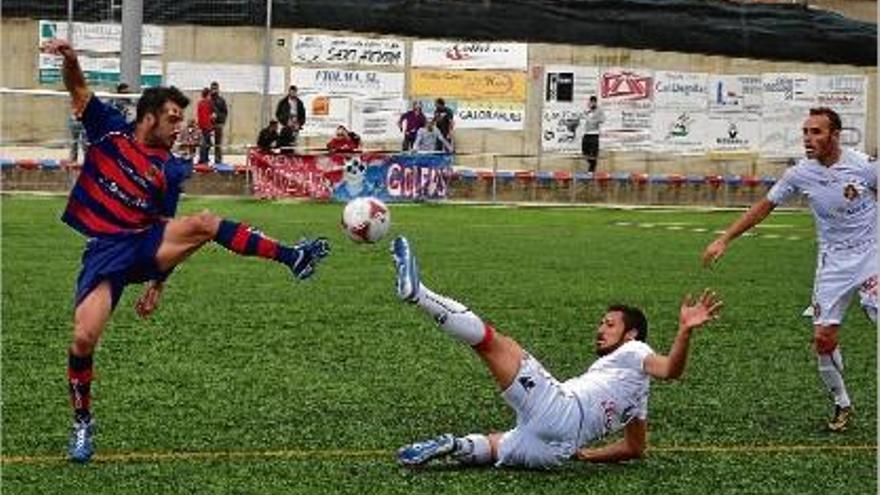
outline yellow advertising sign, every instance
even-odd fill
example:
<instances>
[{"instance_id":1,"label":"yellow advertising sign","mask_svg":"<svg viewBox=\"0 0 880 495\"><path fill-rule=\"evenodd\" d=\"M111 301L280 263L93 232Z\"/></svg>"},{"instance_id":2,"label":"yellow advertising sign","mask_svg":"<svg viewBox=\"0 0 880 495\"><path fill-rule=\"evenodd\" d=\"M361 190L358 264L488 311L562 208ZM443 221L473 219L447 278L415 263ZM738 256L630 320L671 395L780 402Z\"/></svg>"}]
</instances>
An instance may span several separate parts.
<instances>
[{"instance_id":1,"label":"yellow advertising sign","mask_svg":"<svg viewBox=\"0 0 880 495\"><path fill-rule=\"evenodd\" d=\"M526 102L526 74L522 72L498 71L454 71L413 69L410 73L410 96L414 98L423 97L440 97L454 99L507 101Z\"/></svg>"}]
</instances>

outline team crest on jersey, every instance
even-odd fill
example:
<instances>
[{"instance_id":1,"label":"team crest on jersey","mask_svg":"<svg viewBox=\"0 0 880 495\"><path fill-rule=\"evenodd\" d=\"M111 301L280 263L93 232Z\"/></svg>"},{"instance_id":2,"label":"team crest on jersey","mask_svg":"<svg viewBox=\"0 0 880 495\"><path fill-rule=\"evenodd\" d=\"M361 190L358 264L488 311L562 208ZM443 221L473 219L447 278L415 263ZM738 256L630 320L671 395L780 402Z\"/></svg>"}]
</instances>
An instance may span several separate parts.
<instances>
[{"instance_id":1,"label":"team crest on jersey","mask_svg":"<svg viewBox=\"0 0 880 495\"><path fill-rule=\"evenodd\" d=\"M844 189L843 194L846 199L850 201L855 199L859 196L859 192L855 185L851 184L847 184Z\"/></svg>"},{"instance_id":2,"label":"team crest on jersey","mask_svg":"<svg viewBox=\"0 0 880 495\"><path fill-rule=\"evenodd\" d=\"M531 377L527 376L522 376L518 380L521 386L527 391L535 387L536 385L534 381Z\"/></svg>"}]
</instances>

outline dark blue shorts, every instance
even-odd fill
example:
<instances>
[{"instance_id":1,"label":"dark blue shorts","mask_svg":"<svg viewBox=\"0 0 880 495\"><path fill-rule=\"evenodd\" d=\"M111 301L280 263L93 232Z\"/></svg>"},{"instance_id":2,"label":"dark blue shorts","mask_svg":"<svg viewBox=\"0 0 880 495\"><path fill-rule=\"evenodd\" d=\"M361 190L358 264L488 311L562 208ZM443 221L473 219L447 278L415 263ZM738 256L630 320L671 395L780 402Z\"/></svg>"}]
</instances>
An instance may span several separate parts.
<instances>
[{"instance_id":1,"label":"dark blue shorts","mask_svg":"<svg viewBox=\"0 0 880 495\"><path fill-rule=\"evenodd\" d=\"M140 283L150 280L165 280L171 271L161 273L156 264L156 255L164 234L166 223L161 222L141 232L103 238L93 238L88 241L82 257L82 267L77 282L75 300L75 308L98 285L106 279L111 283L112 307L116 306L126 285L134 283Z\"/></svg>"}]
</instances>

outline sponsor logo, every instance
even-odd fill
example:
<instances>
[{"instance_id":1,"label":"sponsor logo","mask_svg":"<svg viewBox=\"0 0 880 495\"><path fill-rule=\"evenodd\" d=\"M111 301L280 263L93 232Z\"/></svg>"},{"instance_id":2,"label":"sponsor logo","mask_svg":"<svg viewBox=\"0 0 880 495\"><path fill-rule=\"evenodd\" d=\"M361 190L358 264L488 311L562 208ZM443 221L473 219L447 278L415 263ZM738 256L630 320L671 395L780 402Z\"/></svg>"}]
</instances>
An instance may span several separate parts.
<instances>
[{"instance_id":1,"label":"sponsor logo","mask_svg":"<svg viewBox=\"0 0 880 495\"><path fill-rule=\"evenodd\" d=\"M627 100L642 100L651 98L653 89L652 78L648 76L642 76L632 72L627 71L623 71L618 73L609 73L603 74L601 84L601 94L602 98L613 98Z\"/></svg>"},{"instance_id":2,"label":"sponsor logo","mask_svg":"<svg viewBox=\"0 0 880 495\"><path fill-rule=\"evenodd\" d=\"M523 388L528 391L529 390L535 387L536 385L533 379L529 376L523 376L518 379L518 381Z\"/></svg>"},{"instance_id":3,"label":"sponsor logo","mask_svg":"<svg viewBox=\"0 0 880 495\"><path fill-rule=\"evenodd\" d=\"M670 126L667 136L669 138L680 138L688 136L690 132L690 127L693 122L692 117L686 113L681 113Z\"/></svg>"}]
</instances>

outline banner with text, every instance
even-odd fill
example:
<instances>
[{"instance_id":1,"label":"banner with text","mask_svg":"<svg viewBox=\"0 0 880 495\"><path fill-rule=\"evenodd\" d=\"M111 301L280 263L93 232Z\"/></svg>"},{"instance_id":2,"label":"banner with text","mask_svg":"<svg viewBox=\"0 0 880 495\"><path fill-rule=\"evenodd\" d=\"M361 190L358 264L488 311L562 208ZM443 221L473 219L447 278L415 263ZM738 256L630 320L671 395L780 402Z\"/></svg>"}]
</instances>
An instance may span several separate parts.
<instances>
[{"instance_id":1,"label":"banner with text","mask_svg":"<svg viewBox=\"0 0 880 495\"><path fill-rule=\"evenodd\" d=\"M291 67L291 84L296 85L300 93L316 93L336 96L349 95L358 95L372 97L386 97L403 99L404 87L404 74L399 72L389 72L366 70L327 69Z\"/></svg>"},{"instance_id":2,"label":"banner with text","mask_svg":"<svg viewBox=\"0 0 880 495\"><path fill-rule=\"evenodd\" d=\"M452 99L526 102L526 74L521 72L485 71L450 71L415 69L410 72L410 94L413 98L428 97L440 97Z\"/></svg>"},{"instance_id":3,"label":"banner with text","mask_svg":"<svg viewBox=\"0 0 880 495\"><path fill-rule=\"evenodd\" d=\"M606 120L601 130L602 148L616 150L643 150L651 147L654 86L654 77L652 71L645 69L619 68L602 69L599 81L600 96L599 103L606 115Z\"/></svg>"},{"instance_id":4,"label":"banner with text","mask_svg":"<svg viewBox=\"0 0 880 495\"><path fill-rule=\"evenodd\" d=\"M295 33L292 37L292 47L291 58L294 63L311 64L390 66L401 68L405 66L405 48L403 40L388 38L372 38L348 36L337 36L314 34L303 34Z\"/></svg>"},{"instance_id":5,"label":"banner with text","mask_svg":"<svg viewBox=\"0 0 880 495\"><path fill-rule=\"evenodd\" d=\"M654 106L652 124L652 140L654 149L667 152L697 152L706 150L706 131L708 124L708 74L700 73L669 71L656 71L654 75Z\"/></svg>"},{"instance_id":6,"label":"banner with text","mask_svg":"<svg viewBox=\"0 0 880 495\"><path fill-rule=\"evenodd\" d=\"M760 112L762 101L762 80L760 74L738 75L709 74L708 78L709 106L710 112L731 112L754 113Z\"/></svg>"},{"instance_id":7,"label":"banner with text","mask_svg":"<svg viewBox=\"0 0 880 495\"><path fill-rule=\"evenodd\" d=\"M528 45L524 43L503 43L417 40L412 43L412 67L425 67L449 69L506 69L523 71L527 70L528 56Z\"/></svg>"},{"instance_id":8,"label":"banner with text","mask_svg":"<svg viewBox=\"0 0 880 495\"><path fill-rule=\"evenodd\" d=\"M543 93L544 108L542 112L541 147L543 151L561 153L580 153L583 130L582 120L587 109L590 96L598 96L599 69L595 67L587 67L567 65L549 65L544 68L544 89Z\"/></svg>"},{"instance_id":9,"label":"banner with text","mask_svg":"<svg viewBox=\"0 0 880 495\"><path fill-rule=\"evenodd\" d=\"M74 22L72 44L79 53L95 52L100 53L120 53L122 28L121 24L111 23L92 23ZM164 28L154 25L143 24L142 29L141 55L161 55L164 50ZM53 38L72 39L68 36L67 21L58 21L40 20L38 24L39 33L38 40L38 47L46 41Z\"/></svg>"},{"instance_id":10,"label":"banner with text","mask_svg":"<svg viewBox=\"0 0 880 495\"><path fill-rule=\"evenodd\" d=\"M477 101L445 99L446 107L452 110L456 129L522 130L524 127L525 105L521 103L508 102ZM435 109L435 99L430 99L417 100L422 104L423 112L428 119L432 119Z\"/></svg>"},{"instance_id":11,"label":"banner with text","mask_svg":"<svg viewBox=\"0 0 880 495\"><path fill-rule=\"evenodd\" d=\"M119 57L104 57L98 58L82 55L78 56L79 63L88 84L97 85L114 86L120 82L121 63ZM45 54L39 55L38 79L40 83L56 83L62 81L61 71L62 57ZM149 87L162 85L163 77L162 64L160 60L141 59L141 85Z\"/></svg>"},{"instance_id":12,"label":"banner with text","mask_svg":"<svg viewBox=\"0 0 880 495\"><path fill-rule=\"evenodd\" d=\"M347 201L357 197L372 196L387 201L410 201L446 199L452 170L452 157L448 155L397 154L393 155L377 153L314 155L286 155L266 154L256 150L249 150L248 162L253 172L255 196L263 198L276 198L293 197L326 200Z\"/></svg>"}]
</instances>

